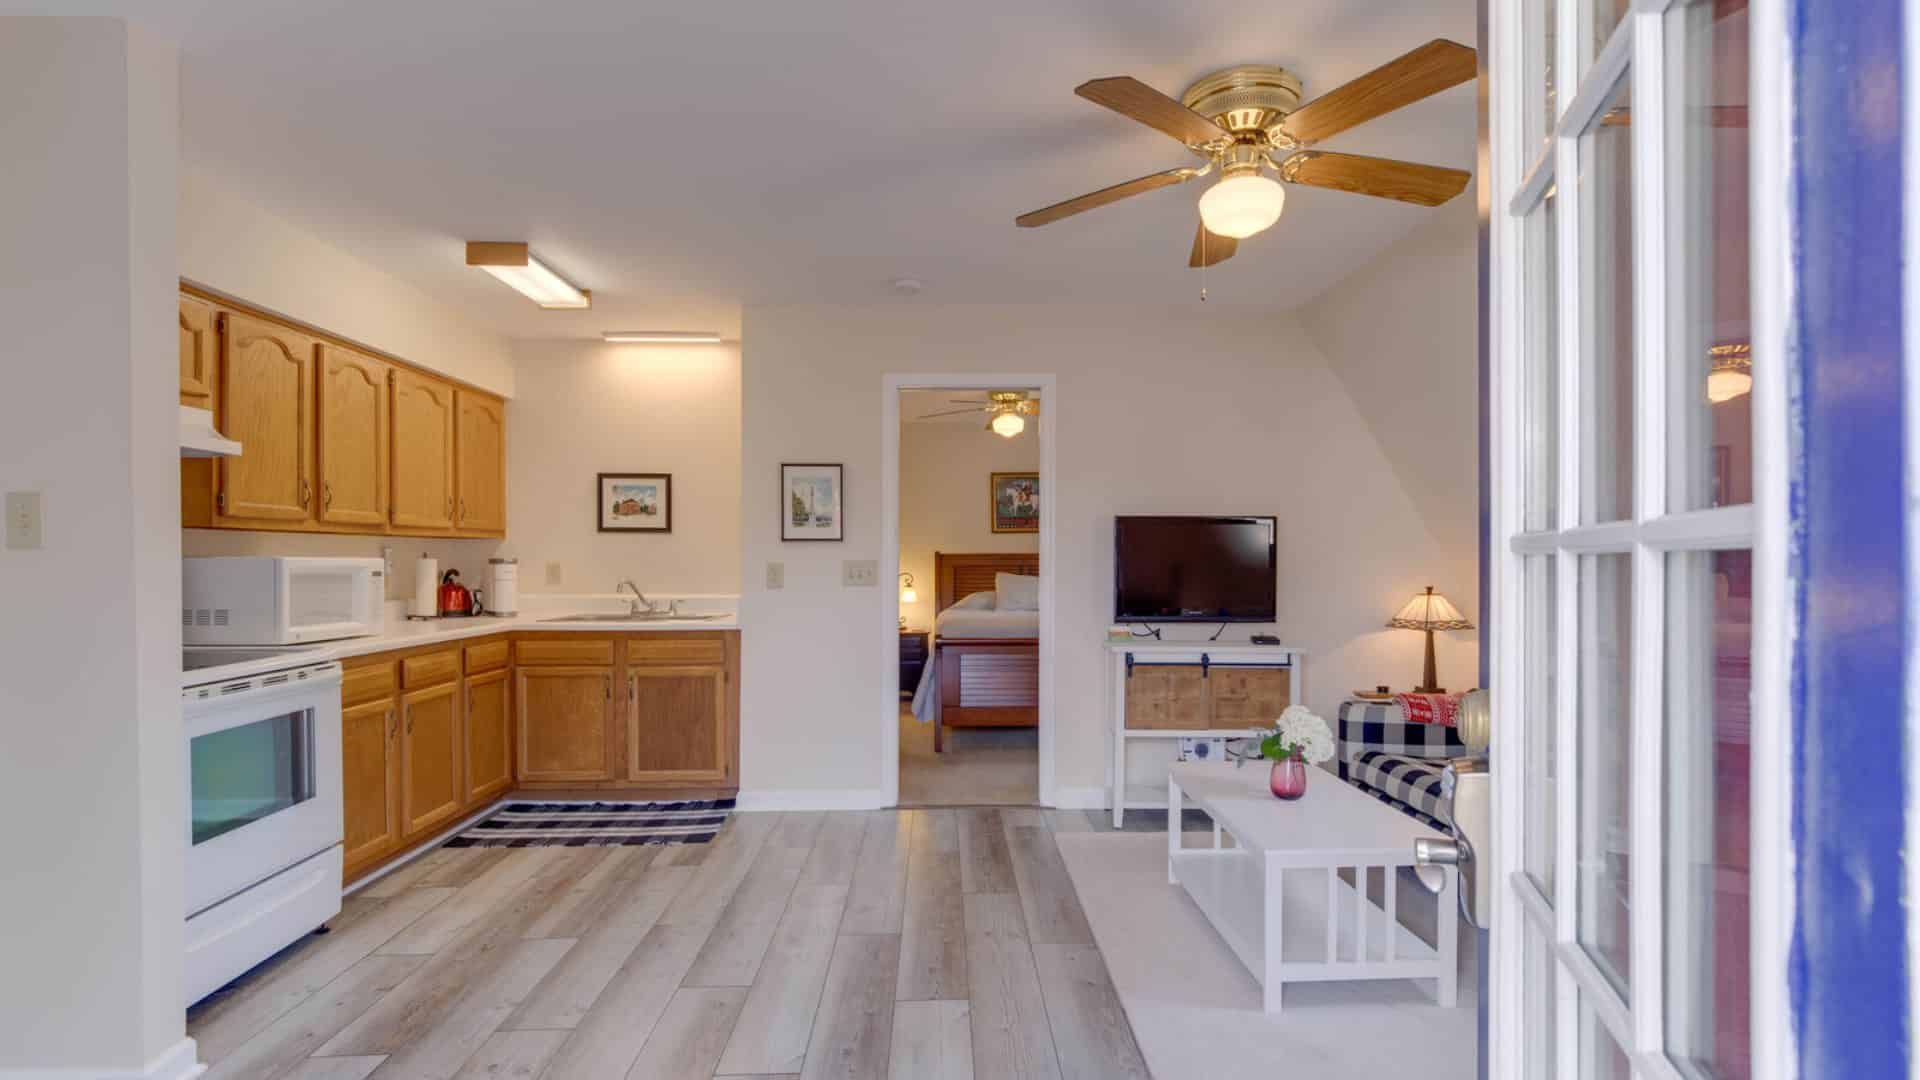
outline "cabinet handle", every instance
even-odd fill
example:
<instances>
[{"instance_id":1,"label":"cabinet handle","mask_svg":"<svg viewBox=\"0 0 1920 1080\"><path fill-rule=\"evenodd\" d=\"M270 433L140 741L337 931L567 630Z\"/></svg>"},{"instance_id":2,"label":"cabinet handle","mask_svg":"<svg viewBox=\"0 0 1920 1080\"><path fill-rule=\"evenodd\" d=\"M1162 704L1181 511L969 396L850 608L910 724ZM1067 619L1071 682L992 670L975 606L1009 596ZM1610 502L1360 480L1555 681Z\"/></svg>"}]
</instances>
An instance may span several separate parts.
<instances>
[{"instance_id":1,"label":"cabinet handle","mask_svg":"<svg viewBox=\"0 0 1920 1080\"><path fill-rule=\"evenodd\" d=\"M448 496L446 500L446 516L451 520L454 515L453 497Z\"/></svg>"},{"instance_id":2,"label":"cabinet handle","mask_svg":"<svg viewBox=\"0 0 1920 1080\"><path fill-rule=\"evenodd\" d=\"M390 740L397 737L398 731L398 727L395 721L395 714L393 708L386 709L386 720L388 732L388 737Z\"/></svg>"},{"instance_id":3,"label":"cabinet handle","mask_svg":"<svg viewBox=\"0 0 1920 1080\"><path fill-rule=\"evenodd\" d=\"M311 499L311 488L310 481L303 476L300 481L300 505L304 507L308 505Z\"/></svg>"},{"instance_id":4,"label":"cabinet handle","mask_svg":"<svg viewBox=\"0 0 1920 1080\"><path fill-rule=\"evenodd\" d=\"M458 520L463 523L468 514L467 505L463 497L459 502L459 509Z\"/></svg>"},{"instance_id":5,"label":"cabinet handle","mask_svg":"<svg viewBox=\"0 0 1920 1080\"><path fill-rule=\"evenodd\" d=\"M637 675L630 674L628 680L627 699L630 706L637 702Z\"/></svg>"},{"instance_id":6,"label":"cabinet handle","mask_svg":"<svg viewBox=\"0 0 1920 1080\"><path fill-rule=\"evenodd\" d=\"M330 482L323 482L323 507L330 508L333 499Z\"/></svg>"},{"instance_id":7,"label":"cabinet handle","mask_svg":"<svg viewBox=\"0 0 1920 1080\"><path fill-rule=\"evenodd\" d=\"M413 719L410 705L405 708L405 727L406 733L410 736L413 732Z\"/></svg>"},{"instance_id":8,"label":"cabinet handle","mask_svg":"<svg viewBox=\"0 0 1920 1080\"><path fill-rule=\"evenodd\" d=\"M606 701L611 702L611 682L610 677L603 677L603 691Z\"/></svg>"}]
</instances>

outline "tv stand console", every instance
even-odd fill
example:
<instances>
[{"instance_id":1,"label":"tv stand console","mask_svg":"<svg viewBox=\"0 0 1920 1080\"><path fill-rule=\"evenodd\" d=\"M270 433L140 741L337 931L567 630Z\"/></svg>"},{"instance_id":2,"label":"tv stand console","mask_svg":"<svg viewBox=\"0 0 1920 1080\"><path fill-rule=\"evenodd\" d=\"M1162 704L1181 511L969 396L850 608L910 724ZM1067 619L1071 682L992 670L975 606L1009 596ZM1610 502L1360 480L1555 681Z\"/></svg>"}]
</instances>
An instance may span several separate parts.
<instances>
[{"instance_id":1,"label":"tv stand console","mask_svg":"<svg viewBox=\"0 0 1920 1080\"><path fill-rule=\"evenodd\" d=\"M1129 744L1140 739L1243 738L1260 729L1271 727L1285 707L1301 702L1300 665L1305 653L1293 647L1197 641L1108 643L1111 670L1109 702L1112 729L1110 799L1114 828L1120 828L1127 809L1166 809L1166 782L1136 786L1130 791L1125 777Z\"/></svg>"}]
</instances>

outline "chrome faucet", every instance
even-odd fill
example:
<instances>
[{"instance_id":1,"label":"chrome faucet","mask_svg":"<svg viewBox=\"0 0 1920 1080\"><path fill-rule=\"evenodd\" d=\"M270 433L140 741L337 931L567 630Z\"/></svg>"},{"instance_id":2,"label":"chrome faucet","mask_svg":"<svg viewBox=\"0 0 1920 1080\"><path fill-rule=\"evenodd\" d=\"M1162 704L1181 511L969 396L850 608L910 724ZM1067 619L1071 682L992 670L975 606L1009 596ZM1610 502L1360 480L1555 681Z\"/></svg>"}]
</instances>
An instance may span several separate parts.
<instances>
[{"instance_id":1,"label":"chrome faucet","mask_svg":"<svg viewBox=\"0 0 1920 1080\"><path fill-rule=\"evenodd\" d=\"M636 584L631 579L622 579L616 586L616 596L623 589L631 590L635 599L629 601L630 606L629 615L637 617L643 613L640 605L645 604L645 613L652 613L655 609L654 603L648 600Z\"/></svg>"}]
</instances>

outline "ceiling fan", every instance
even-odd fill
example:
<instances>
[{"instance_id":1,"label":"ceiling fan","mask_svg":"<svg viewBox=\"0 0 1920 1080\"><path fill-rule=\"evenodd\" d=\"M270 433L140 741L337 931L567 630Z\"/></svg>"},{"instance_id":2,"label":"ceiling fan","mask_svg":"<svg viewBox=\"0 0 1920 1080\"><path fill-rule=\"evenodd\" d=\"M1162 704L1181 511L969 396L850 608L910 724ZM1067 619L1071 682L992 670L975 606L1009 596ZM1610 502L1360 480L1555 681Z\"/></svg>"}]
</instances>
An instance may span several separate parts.
<instances>
[{"instance_id":1,"label":"ceiling fan","mask_svg":"<svg viewBox=\"0 0 1920 1080\"><path fill-rule=\"evenodd\" d=\"M1203 76L1176 100L1129 76L1095 79L1078 86L1074 93L1169 135L1205 161L1202 165L1165 170L1019 215L1016 225L1033 228L1152 190L1184 183L1218 170L1222 176L1199 200L1200 224L1189 260L1190 267L1212 266L1234 255L1238 242L1274 224L1284 206L1285 190L1264 172L1273 171L1282 182L1334 189L1436 207L1461 193L1471 176L1465 171L1393 160L1308 149L1326 138L1476 77L1475 50L1438 38L1302 106L1300 80L1281 66L1240 65Z\"/></svg>"},{"instance_id":2,"label":"ceiling fan","mask_svg":"<svg viewBox=\"0 0 1920 1080\"><path fill-rule=\"evenodd\" d=\"M921 420L971 413L989 413L987 429L1006 438L1016 437L1025 429L1025 417L1039 416L1040 403L1023 390L989 391L986 399L950 399L950 403L966 405L971 407L927 414L912 419Z\"/></svg>"}]
</instances>

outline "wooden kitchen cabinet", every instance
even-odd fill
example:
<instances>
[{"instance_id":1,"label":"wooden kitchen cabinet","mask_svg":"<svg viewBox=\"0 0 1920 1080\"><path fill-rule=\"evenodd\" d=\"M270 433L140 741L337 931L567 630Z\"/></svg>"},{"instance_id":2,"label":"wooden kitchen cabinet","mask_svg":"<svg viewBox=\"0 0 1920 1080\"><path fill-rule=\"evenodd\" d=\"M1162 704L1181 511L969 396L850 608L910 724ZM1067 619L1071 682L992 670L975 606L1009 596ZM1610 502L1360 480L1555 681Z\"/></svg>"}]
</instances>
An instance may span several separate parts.
<instances>
[{"instance_id":1,"label":"wooden kitchen cabinet","mask_svg":"<svg viewBox=\"0 0 1920 1080\"><path fill-rule=\"evenodd\" d=\"M518 733L519 777L526 781L596 782L614 779L617 759L611 741L615 730L613 722L613 667L521 666L515 669L514 696Z\"/></svg>"},{"instance_id":2,"label":"wooden kitchen cabinet","mask_svg":"<svg viewBox=\"0 0 1920 1080\"><path fill-rule=\"evenodd\" d=\"M361 352L322 343L318 353L317 452L320 488L317 518L330 524L366 526L377 530L386 524L389 475L389 364Z\"/></svg>"},{"instance_id":3,"label":"wooden kitchen cabinet","mask_svg":"<svg viewBox=\"0 0 1920 1080\"><path fill-rule=\"evenodd\" d=\"M397 367L391 375L392 471L391 498L391 524L397 528L450 531L455 522L455 388L447 382Z\"/></svg>"},{"instance_id":4,"label":"wooden kitchen cabinet","mask_svg":"<svg viewBox=\"0 0 1920 1080\"><path fill-rule=\"evenodd\" d=\"M514 783L510 671L502 669L467 677L465 689L466 804L470 807L489 802L510 790Z\"/></svg>"},{"instance_id":5,"label":"wooden kitchen cabinet","mask_svg":"<svg viewBox=\"0 0 1920 1080\"><path fill-rule=\"evenodd\" d=\"M455 391L455 433L457 498L454 523L461 533L502 535L506 526L505 402L488 394L462 389Z\"/></svg>"},{"instance_id":6,"label":"wooden kitchen cabinet","mask_svg":"<svg viewBox=\"0 0 1920 1080\"><path fill-rule=\"evenodd\" d=\"M218 459L214 473L214 511L217 522L235 528L238 521L305 522L312 517L314 439L314 340L287 328L235 312L218 313L220 335L219 428L226 437L239 441L244 448L241 456Z\"/></svg>"},{"instance_id":7,"label":"wooden kitchen cabinet","mask_svg":"<svg viewBox=\"0 0 1920 1080\"><path fill-rule=\"evenodd\" d=\"M465 804L461 761L464 729L459 707L460 683L452 682L404 693L400 699L401 785L401 813L404 838L427 833L457 816Z\"/></svg>"},{"instance_id":8,"label":"wooden kitchen cabinet","mask_svg":"<svg viewBox=\"0 0 1920 1080\"><path fill-rule=\"evenodd\" d=\"M724 785L734 783L734 730L733 660L738 660L731 634L631 634L626 643L624 735L627 749L625 779L638 784L679 785Z\"/></svg>"},{"instance_id":9,"label":"wooden kitchen cabinet","mask_svg":"<svg viewBox=\"0 0 1920 1080\"><path fill-rule=\"evenodd\" d=\"M401 840L398 784L400 759L396 705L390 696L342 709L343 834L344 875L351 879L359 868L374 864L397 848Z\"/></svg>"},{"instance_id":10,"label":"wooden kitchen cabinet","mask_svg":"<svg viewBox=\"0 0 1920 1080\"><path fill-rule=\"evenodd\" d=\"M217 338L212 305L196 298L182 296L178 302L179 326L179 404L213 410L217 373Z\"/></svg>"}]
</instances>

